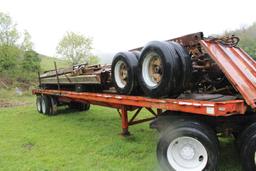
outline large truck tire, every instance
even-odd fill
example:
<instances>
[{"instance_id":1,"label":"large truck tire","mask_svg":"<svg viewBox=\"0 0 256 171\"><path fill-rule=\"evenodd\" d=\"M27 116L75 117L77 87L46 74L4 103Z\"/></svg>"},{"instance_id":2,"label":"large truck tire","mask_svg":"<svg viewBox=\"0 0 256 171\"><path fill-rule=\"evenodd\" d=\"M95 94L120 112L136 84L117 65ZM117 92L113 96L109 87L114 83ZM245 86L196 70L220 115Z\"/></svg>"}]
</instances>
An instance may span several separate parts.
<instances>
[{"instance_id":1,"label":"large truck tire","mask_svg":"<svg viewBox=\"0 0 256 171\"><path fill-rule=\"evenodd\" d=\"M180 85L181 89L184 89L189 87L189 83L191 79L192 73L192 63L191 58L187 50L182 46L179 43L171 41L170 43L175 49L180 59L182 65L181 70L182 74L180 81Z\"/></svg>"},{"instance_id":2,"label":"large truck tire","mask_svg":"<svg viewBox=\"0 0 256 171\"><path fill-rule=\"evenodd\" d=\"M256 123L250 123L252 124L248 124L248 126L243 129L240 133L237 133L236 140L236 145L239 151L240 151L242 146L243 146L244 143L246 143L246 139L247 139L251 136L256 133Z\"/></svg>"},{"instance_id":3,"label":"large truck tire","mask_svg":"<svg viewBox=\"0 0 256 171\"><path fill-rule=\"evenodd\" d=\"M123 94L127 95L136 94L137 88L138 88L137 73L136 74L138 64L138 60L135 53L129 52L120 52L116 54L113 60L111 67L112 76L112 80L114 84L116 90L119 94Z\"/></svg>"},{"instance_id":4,"label":"large truck tire","mask_svg":"<svg viewBox=\"0 0 256 171\"><path fill-rule=\"evenodd\" d=\"M138 61L140 57L140 55L141 53L138 51L132 51L132 52L136 57Z\"/></svg>"},{"instance_id":5,"label":"large truck tire","mask_svg":"<svg viewBox=\"0 0 256 171\"><path fill-rule=\"evenodd\" d=\"M166 171L196 171L203 170L216 171L218 163L219 155L219 143L216 135L214 131L209 127L203 124L196 121L183 120L175 122L162 133L159 142L157 146L157 157L159 162L162 169Z\"/></svg>"},{"instance_id":6,"label":"large truck tire","mask_svg":"<svg viewBox=\"0 0 256 171\"><path fill-rule=\"evenodd\" d=\"M237 140L237 145L240 152L240 153L242 164L244 171L255 171L256 169L256 123L252 123L246 128L242 132L238 137Z\"/></svg>"},{"instance_id":7,"label":"large truck tire","mask_svg":"<svg viewBox=\"0 0 256 171\"><path fill-rule=\"evenodd\" d=\"M256 132L255 130L255 134L250 137L246 138L247 142L242 145L244 146L241 146L241 158L243 169L245 171L255 171L256 169Z\"/></svg>"},{"instance_id":8,"label":"large truck tire","mask_svg":"<svg viewBox=\"0 0 256 171\"><path fill-rule=\"evenodd\" d=\"M41 95L37 95L36 100L36 107L38 112L41 113L42 113L42 96Z\"/></svg>"},{"instance_id":9,"label":"large truck tire","mask_svg":"<svg viewBox=\"0 0 256 171\"><path fill-rule=\"evenodd\" d=\"M43 114L46 115L56 115L57 113L58 100L57 99L55 96L42 95L38 95L36 99L36 104L37 110L38 112Z\"/></svg>"},{"instance_id":10,"label":"large truck tire","mask_svg":"<svg viewBox=\"0 0 256 171\"><path fill-rule=\"evenodd\" d=\"M177 53L174 47L170 43L157 41L150 42L142 49L139 61L138 70L138 76L140 87L144 92L147 95L151 97L165 97L170 95L174 95L180 87L179 82L181 74L180 69L181 71L181 62Z\"/></svg>"},{"instance_id":11,"label":"large truck tire","mask_svg":"<svg viewBox=\"0 0 256 171\"><path fill-rule=\"evenodd\" d=\"M51 105L51 109L49 115L56 115L58 110L58 101L56 97L54 96L49 96L50 101Z\"/></svg>"},{"instance_id":12,"label":"large truck tire","mask_svg":"<svg viewBox=\"0 0 256 171\"><path fill-rule=\"evenodd\" d=\"M51 104L51 99L48 97L50 96L44 95L42 96L41 96L42 112L44 115L50 115L51 113L52 108L50 107L52 107Z\"/></svg>"}]
</instances>

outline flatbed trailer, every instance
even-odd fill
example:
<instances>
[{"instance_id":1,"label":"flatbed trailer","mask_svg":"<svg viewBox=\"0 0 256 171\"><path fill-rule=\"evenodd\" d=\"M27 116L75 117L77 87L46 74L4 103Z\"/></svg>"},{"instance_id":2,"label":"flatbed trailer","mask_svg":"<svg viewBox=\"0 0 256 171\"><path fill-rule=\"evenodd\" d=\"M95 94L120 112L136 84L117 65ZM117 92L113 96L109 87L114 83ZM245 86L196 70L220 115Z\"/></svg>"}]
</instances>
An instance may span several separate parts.
<instances>
[{"instance_id":1,"label":"flatbed trailer","mask_svg":"<svg viewBox=\"0 0 256 171\"><path fill-rule=\"evenodd\" d=\"M155 119L157 117L165 110L174 111L193 114L210 116L214 117L223 116L228 116L240 114L245 114L247 107L243 100L234 100L214 102L210 101L187 100L183 99L157 99L149 98L138 96L130 96L114 94L93 93L83 92L79 92L56 90L51 90L35 89L32 94L41 95L46 95L56 99L59 102L69 103L71 102L80 102L86 104L91 104L109 107L117 109L122 121L122 135L129 135L128 126L132 125ZM142 108L144 108L150 112L153 116L152 117L139 120L135 120L139 114ZM128 119L128 111L136 111L129 121ZM54 111L55 114L58 111ZM57 106L52 107L56 108Z\"/></svg>"},{"instance_id":2,"label":"flatbed trailer","mask_svg":"<svg viewBox=\"0 0 256 171\"><path fill-rule=\"evenodd\" d=\"M219 43L216 39L198 39L201 33L197 33L175 39L169 40L178 42L186 47L187 45L194 53L198 53L192 47L203 47L225 75L236 93L239 97L224 95L221 99L205 93L206 98L161 98L132 95L122 95L118 93L108 93L100 91L92 92L84 92L68 89L61 89L61 85L55 86L41 86L31 92L38 97L36 103L38 112L48 115L53 115L57 114L57 107L63 105L67 105L71 108L85 111L90 109L90 104L108 107L115 108L120 116L122 130L121 135L126 136L130 136L129 126L151 121L150 127L157 129L160 133L160 138L157 147L157 157L160 165L163 170L190 171L197 171L204 170L213 171L217 170L220 150L217 134L231 135L235 138L236 144L241 157L242 164L245 171L256 171L256 66L256 62L240 48ZM151 115L147 117L139 117L140 113L143 108L147 110ZM203 66L194 65L195 68L200 68L207 69L207 64ZM54 82L59 83L58 73ZM201 60L199 55L199 62ZM140 50L140 48L134 50Z\"/></svg>"}]
</instances>

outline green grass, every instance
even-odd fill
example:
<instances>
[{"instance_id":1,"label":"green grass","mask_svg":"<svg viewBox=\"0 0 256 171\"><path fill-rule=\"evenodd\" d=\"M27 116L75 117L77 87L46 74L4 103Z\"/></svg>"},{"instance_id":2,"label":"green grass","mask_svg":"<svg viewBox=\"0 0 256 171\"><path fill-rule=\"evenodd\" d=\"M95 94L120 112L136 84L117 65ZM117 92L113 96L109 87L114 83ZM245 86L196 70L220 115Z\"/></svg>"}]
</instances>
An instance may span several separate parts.
<instances>
[{"instance_id":1,"label":"green grass","mask_svg":"<svg viewBox=\"0 0 256 171\"><path fill-rule=\"evenodd\" d=\"M159 170L155 153L156 145L158 137L158 133L154 130L150 130L147 123L130 127L130 130L133 135L128 138L124 138L119 135L121 128L121 122L116 110L94 106L87 112L68 112L63 109L60 110L59 115L48 117L37 113L34 106L31 104L27 106L7 108L0 108L0 169L5 171L9 170L101 170L150 171ZM221 138L221 148L222 154L220 164L220 171L240 171L240 163L231 138ZM27 101L32 101L32 97L27 97Z\"/></svg>"},{"instance_id":2,"label":"green grass","mask_svg":"<svg viewBox=\"0 0 256 171\"><path fill-rule=\"evenodd\" d=\"M0 87L0 103L2 102L11 104L15 105L30 104L34 103L34 97L32 95L31 90L24 90L22 93L22 95L18 95L16 94L16 90L14 88L10 89L1 89ZM0 111L2 110L0 107Z\"/></svg>"},{"instance_id":3,"label":"green grass","mask_svg":"<svg viewBox=\"0 0 256 171\"><path fill-rule=\"evenodd\" d=\"M50 70L54 69L54 61L56 61L58 69L59 68L64 68L70 66L70 64L65 60L60 59L46 56L42 55L40 56L41 58L41 70L43 71Z\"/></svg>"}]
</instances>

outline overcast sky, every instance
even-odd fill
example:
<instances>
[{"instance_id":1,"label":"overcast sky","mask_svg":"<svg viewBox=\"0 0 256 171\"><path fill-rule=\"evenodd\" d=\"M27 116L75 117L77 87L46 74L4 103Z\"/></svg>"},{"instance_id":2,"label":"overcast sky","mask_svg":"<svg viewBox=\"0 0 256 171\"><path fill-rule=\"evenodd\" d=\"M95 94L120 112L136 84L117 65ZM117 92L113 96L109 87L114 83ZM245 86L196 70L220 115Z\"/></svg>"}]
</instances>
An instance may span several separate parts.
<instances>
[{"instance_id":1,"label":"overcast sky","mask_svg":"<svg viewBox=\"0 0 256 171\"><path fill-rule=\"evenodd\" d=\"M85 35L93 38L93 42L94 52L98 54L115 53L119 51L135 48L143 45L149 41L154 40L163 40L195 32L202 31L207 35L212 34L221 33L226 30L230 30L251 24L256 21L256 0L213 0L211 1L203 0L116 0L24 0L0 0L0 11L8 13L18 25L19 30L27 29L31 35L35 46L35 50L45 55L54 56L56 52L56 46L66 31L72 31L79 32Z\"/></svg>"}]
</instances>

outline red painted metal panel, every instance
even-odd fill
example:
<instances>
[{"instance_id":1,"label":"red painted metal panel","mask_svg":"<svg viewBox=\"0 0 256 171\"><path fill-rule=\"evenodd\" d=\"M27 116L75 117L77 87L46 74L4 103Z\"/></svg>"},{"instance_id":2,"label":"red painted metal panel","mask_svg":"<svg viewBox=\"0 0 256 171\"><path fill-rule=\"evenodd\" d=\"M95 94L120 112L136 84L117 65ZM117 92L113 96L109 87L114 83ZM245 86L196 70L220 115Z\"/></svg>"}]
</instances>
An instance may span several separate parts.
<instances>
[{"instance_id":1,"label":"red painted metal panel","mask_svg":"<svg viewBox=\"0 0 256 171\"><path fill-rule=\"evenodd\" d=\"M207 52L218 65L223 72L229 80L233 86L237 89L244 98L247 104L253 108L254 110L256 107L256 62L245 52L241 49L237 47L230 47L222 45L218 43L208 41L204 40L200 41L202 45Z\"/></svg>"},{"instance_id":2,"label":"red painted metal panel","mask_svg":"<svg viewBox=\"0 0 256 171\"><path fill-rule=\"evenodd\" d=\"M79 93L70 91L48 90L37 89L32 91L34 95L35 94L42 94L55 95L61 97L70 98L71 100L88 102L92 104L101 105L107 106L115 108L122 108L124 106L140 107L153 108L167 110L184 112L189 113L206 115L211 116L227 116L237 114L244 114L247 108L245 104L244 105L244 100L233 100L220 102L202 101L195 100L173 99L159 99L147 98L139 96L130 96L114 94L92 93L83 92Z\"/></svg>"}]
</instances>

